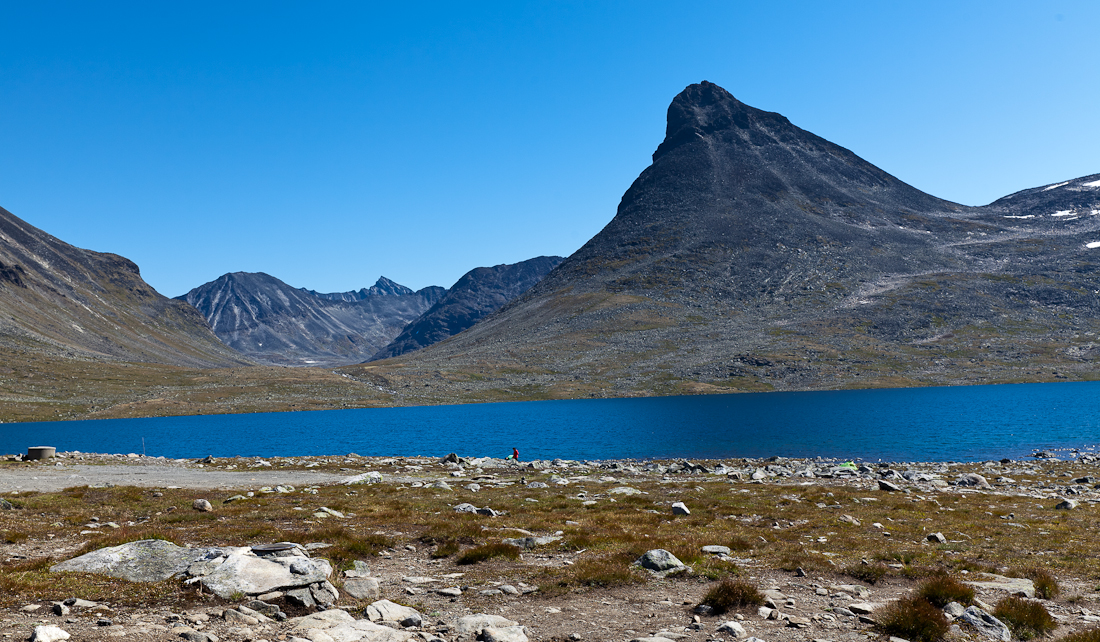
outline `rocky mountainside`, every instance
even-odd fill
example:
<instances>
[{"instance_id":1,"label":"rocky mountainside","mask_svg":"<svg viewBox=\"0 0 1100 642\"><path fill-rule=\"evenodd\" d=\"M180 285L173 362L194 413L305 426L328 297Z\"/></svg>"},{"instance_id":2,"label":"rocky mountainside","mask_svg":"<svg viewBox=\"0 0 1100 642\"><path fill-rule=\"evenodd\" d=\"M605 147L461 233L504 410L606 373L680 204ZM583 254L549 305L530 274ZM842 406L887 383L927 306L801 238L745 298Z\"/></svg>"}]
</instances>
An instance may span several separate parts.
<instances>
[{"instance_id":1,"label":"rocky mountainside","mask_svg":"<svg viewBox=\"0 0 1100 642\"><path fill-rule=\"evenodd\" d=\"M416 292L382 277L374 287L350 293L323 294L292 287L268 274L236 272L224 275L216 280L198 287L178 298L193 306L204 316L216 335L227 345L261 363L275 365L307 365L326 366L364 361L390 342L410 322L429 309L447 290L433 285Z\"/></svg>"},{"instance_id":2,"label":"rocky mountainside","mask_svg":"<svg viewBox=\"0 0 1100 642\"><path fill-rule=\"evenodd\" d=\"M1100 174L1021 192L982 207L967 207L924 194L839 146L795 126L782 116L745 105L717 85L705 82L687 87L669 106L665 138L653 155L653 162L626 191L611 223L527 293L455 338L404 356L400 366L380 360L371 374L400 392L399 382L431 378L451 393L477 397L479 390L523 390L525 395L551 397L1047 380L1051 377L1091 378L1100 348L1100 290L1096 272L1100 246Z\"/></svg>"},{"instance_id":3,"label":"rocky mountainside","mask_svg":"<svg viewBox=\"0 0 1100 642\"><path fill-rule=\"evenodd\" d=\"M49 235L0 207L0 349L27 362L30 353L52 357L152 363L199 367L240 365L250 363L219 341L192 307L162 296L142 280L137 265L121 256L77 248Z\"/></svg>"},{"instance_id":4,"label":"rocky mountainside","mask_svg":"<svg viewBox=\"0 0 1100 642\"><path fill-rule=\"evenodd\" d=\"M472 326L483 317L497 310L529 289L561 262L564 258L543 256L517 263L475 268L459 279L435 305L420 317L411 323L387 346L374 355L373 360L388 358L416 350L450 337Z\"/></svg>"}]
</instances>

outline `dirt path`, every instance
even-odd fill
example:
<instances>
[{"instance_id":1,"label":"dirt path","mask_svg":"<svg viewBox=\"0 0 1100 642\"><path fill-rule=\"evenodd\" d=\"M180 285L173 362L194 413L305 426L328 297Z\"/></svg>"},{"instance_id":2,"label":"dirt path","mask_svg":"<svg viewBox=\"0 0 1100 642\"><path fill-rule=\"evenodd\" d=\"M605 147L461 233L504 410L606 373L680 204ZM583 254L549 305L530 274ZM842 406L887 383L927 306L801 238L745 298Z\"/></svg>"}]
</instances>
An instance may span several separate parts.
<instances>
[{"instance_id":1,"label":"dirt path","mask_svg":"<svg viewBox=\"0 0 1100 642\"><path fill-rule=\"evenodd\" d=\"M54 492L69 487L101 484L124 485L147 487L173 487L203 489L230 489L244 487L288 485L305 486L338 482L350 475L297 470L251 469L244 471L209 470L162 463L138 463L115 465L96 465L68 464L27 467L0 467L0 493L37 491L42 492Z\"/></svg>"}]
</instances>

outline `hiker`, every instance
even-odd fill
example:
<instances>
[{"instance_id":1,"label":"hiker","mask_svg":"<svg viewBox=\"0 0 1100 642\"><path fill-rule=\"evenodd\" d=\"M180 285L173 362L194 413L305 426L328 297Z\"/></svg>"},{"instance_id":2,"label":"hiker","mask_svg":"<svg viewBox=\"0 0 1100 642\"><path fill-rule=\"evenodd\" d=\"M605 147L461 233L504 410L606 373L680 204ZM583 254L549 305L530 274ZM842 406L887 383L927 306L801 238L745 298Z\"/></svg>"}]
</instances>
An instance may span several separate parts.
<instances>
[{"instance_id":1,"label":"hiker","mask_svg":"<svg viewBox=\"0 0 1100 642\"><path fill-rule=\"evenodd\" d=\"M513 449L513 453L505 459L508 460L513 460L517 462L519 461L519 454L518 449L514 448Z\"/></svg>"}]
</instances>

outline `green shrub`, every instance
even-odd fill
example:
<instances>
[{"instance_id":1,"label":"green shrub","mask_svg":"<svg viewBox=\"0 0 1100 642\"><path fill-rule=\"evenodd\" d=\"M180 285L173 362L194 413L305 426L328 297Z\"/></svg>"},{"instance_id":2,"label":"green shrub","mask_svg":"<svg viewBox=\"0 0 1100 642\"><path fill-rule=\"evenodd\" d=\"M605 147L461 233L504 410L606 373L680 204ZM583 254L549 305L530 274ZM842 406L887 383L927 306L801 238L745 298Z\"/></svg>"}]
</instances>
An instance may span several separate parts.
<instances>
[{"instance_id":1,"label":"green shrub","mask_svg":"<svg viewBox=\"0 0 1100 642\"><path fill-rule=\"evenodd\" d=\"M518 547L500 542L495 543L491 543L469 549L456 559L456 564L461 565L469 565L485 561L494 558L500 557L515 560L519 558L520 550Z\"/></svg>"},{"instance_id":2,"label":"green shrub","mask_svg":"<svg viewBox=\"0 0 1100 642\"><path fill-rule=\"evenodd\" d=\"M1013 596L1009 596L999 601L994 610L993 615L1005 623L1017 638L1021 640L1029 640L1035 637L1044 636L1054 630L1057 625L1050 614L1041 603Z\"/></svg>"},{"instance_id":3,"label":"green shrub","mask_svg":"<svg viewBox=\"0 0 1100 642\"><path fill-rule=\"evenodd\" d=\"M976 593L973 588L944 573L926 581L918 587L916 594L934 606L941 609L951 602L957 602L964 605L972 604Z\"/></svg>"},{"instance_id":4,"label":"green shrub","mask_svg":"<svg viewBox=\"0 0 1100 642\"><path fill-rule=\"evenodd\" d=\"M1051 573L1044 568L1038 567L1030 567L1021 569L1013 569L1011 575L1017 577L1024 577L1032 580L1035 586L1036 596L1045 599L1055 599L1060 593L1060 587L1056 579Z\"/></svg>"},{"instance_id":5,"label":"green shrub","mask_svg":"<svg viewBox=\"0 0 1100 642\"><path fill-rule=\"evenodd\" d=\"M884 634L901 638L914 642L936 642L945 636L950 626L943 612L918 595L911 595L893 602L876 613L876 628Z\"/></svg>"},{"instance_id":6,"label":"green shrub","mask_svg":"<svg viewBox=\"0 0 1100 642\"><path fill-rule=\"evenodd\" d=\"M715 614L722 614L736 608L751 606L759 606L764 604L765 598L753 584L742 580L732 580L726 579L710 589L699 603L711 607Z\"/></svg>"},{"instance_id":7,"label":"green shrub","mask_svg":"<svg viewBox=\"0 0 1100 642\"><path fill-rule=\"evenodd\" d=\"M1072 633L1061 638L1058 642L1100 642L1100 626Z\"/></svg>"}]
</instances>

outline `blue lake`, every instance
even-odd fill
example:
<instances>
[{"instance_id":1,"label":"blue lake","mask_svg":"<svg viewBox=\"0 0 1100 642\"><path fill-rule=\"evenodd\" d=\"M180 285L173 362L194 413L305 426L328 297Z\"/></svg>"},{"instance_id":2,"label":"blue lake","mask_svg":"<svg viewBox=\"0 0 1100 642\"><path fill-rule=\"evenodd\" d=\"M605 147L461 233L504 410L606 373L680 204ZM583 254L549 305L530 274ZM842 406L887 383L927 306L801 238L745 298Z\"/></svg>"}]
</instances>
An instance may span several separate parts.
<instances>
[{"instance_id":1,"label":"blue lake","mask_svg":"<svg viewBox=\"0 0 1100 642\"><path fill-rule=\"evenodd\" d=\"M1025 457L1037 449L1077 448L1092 451L1100 444L1100 382L811 392L797 392L621 399L550 401L353 410L7 424L0 425L0 453L24 453L28 446L49 445L65 451L137 453L166 457L332 455L422 455L505 456L518 447L522 459L608 459L765 457L771 455L893 461L973 461Z\"/></svg>"}]
</instances>

